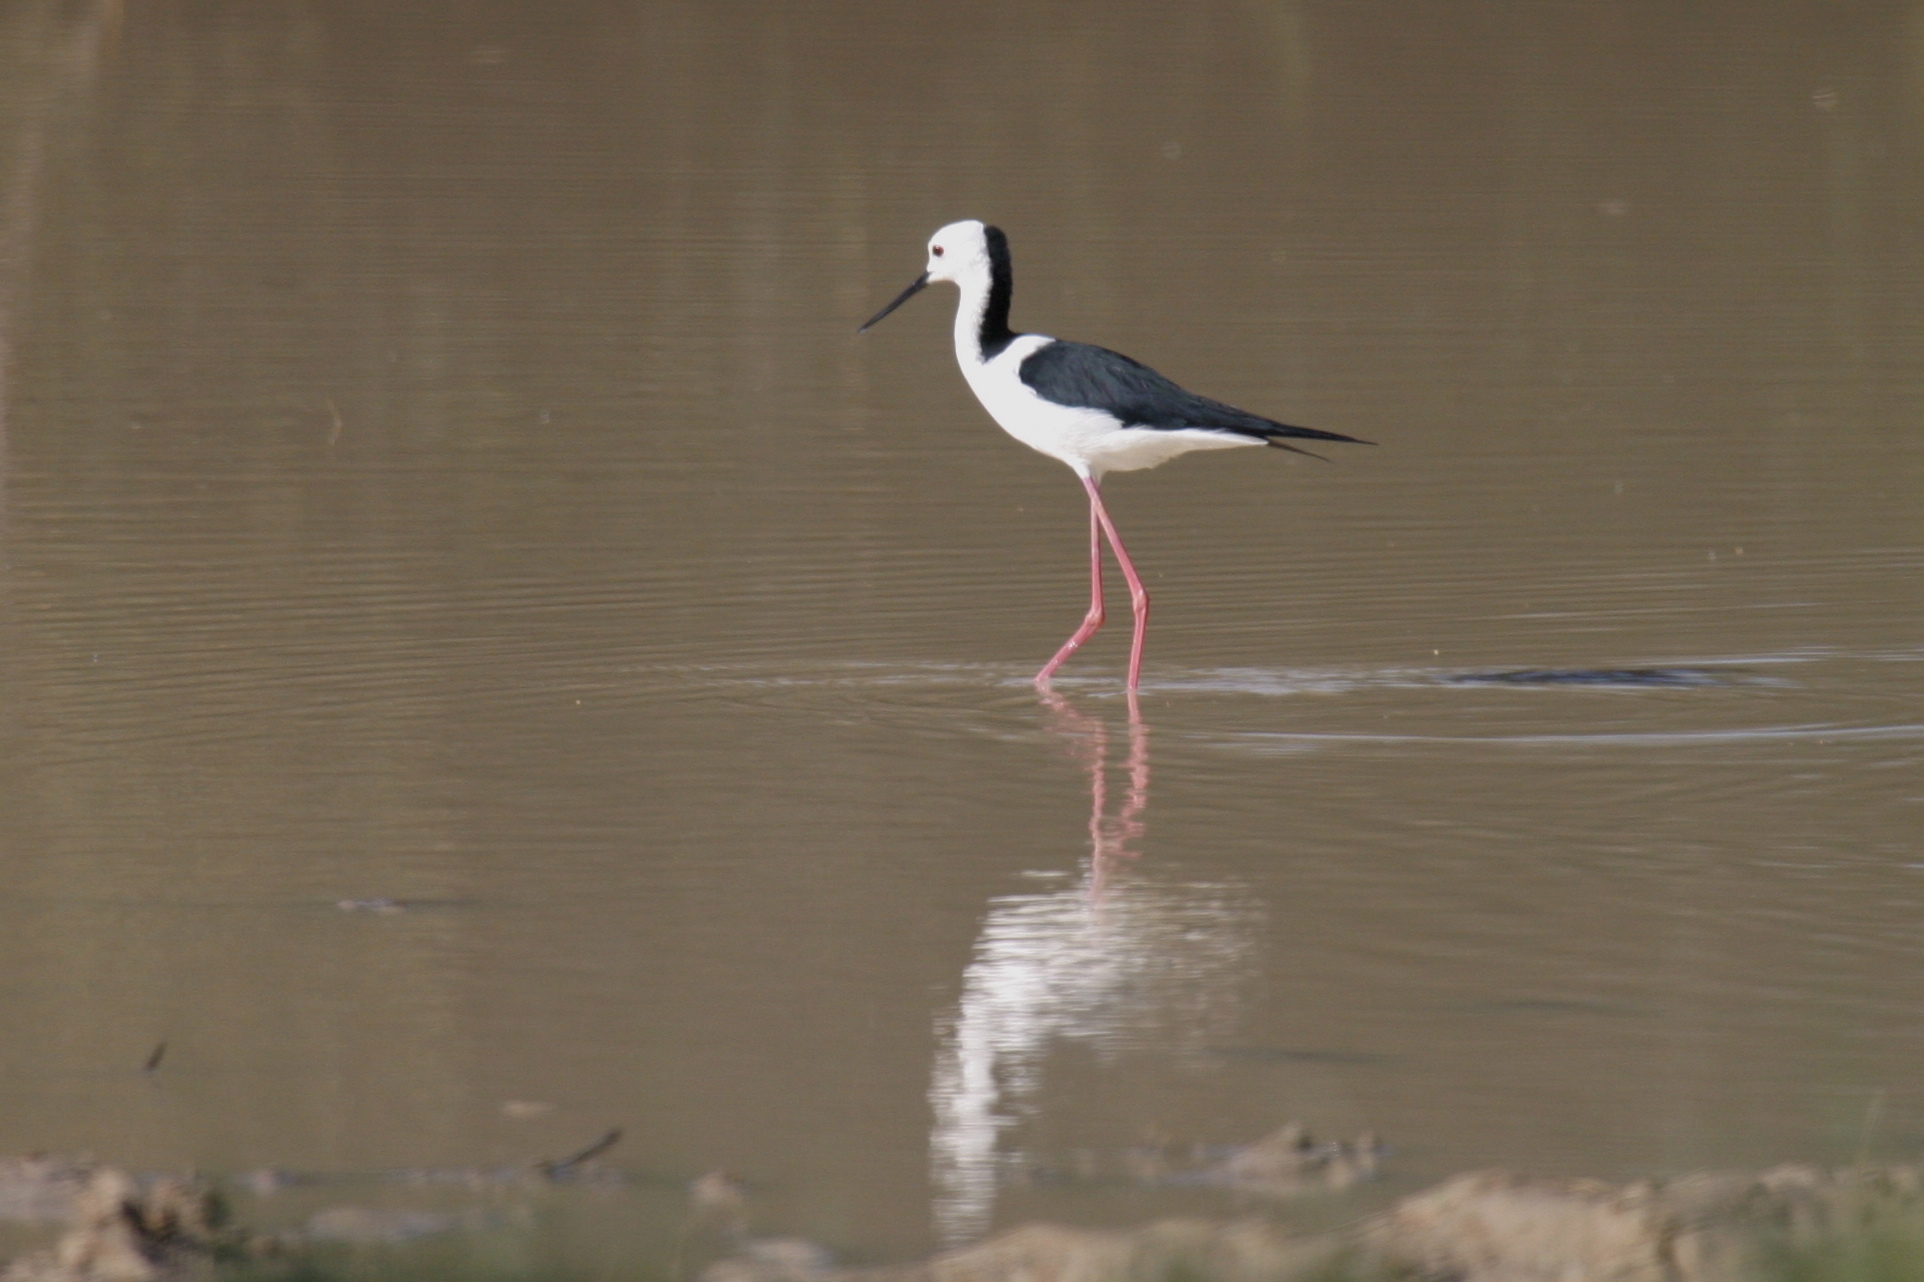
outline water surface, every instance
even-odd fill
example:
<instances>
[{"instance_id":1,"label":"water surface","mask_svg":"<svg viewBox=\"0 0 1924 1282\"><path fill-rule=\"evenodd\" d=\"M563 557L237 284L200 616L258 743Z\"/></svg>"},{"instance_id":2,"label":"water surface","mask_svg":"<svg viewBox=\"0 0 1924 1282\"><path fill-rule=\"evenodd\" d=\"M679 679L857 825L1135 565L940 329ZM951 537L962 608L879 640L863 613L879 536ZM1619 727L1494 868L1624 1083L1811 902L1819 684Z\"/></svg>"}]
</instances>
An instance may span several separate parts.
<instances>
[{"instance_id":1,"label":"water surface","mask_svg":"<svg viewBox=\"0 0 1924 1282\"><path fill-rule=\"evenodd\" d=\"M1306 1215L1340 1216L1471 1165L1604 1175L1917 1152L1924 715L1919 19L1907 9L1790 5L1765 18L1640 6L992 5L969 19L929 6L283 4L245 10L26 2L0 18L0 728L0 1151L85 1150L136 1168L278 1169L325 1178L244 1208L259 1223L363 1201L470 1204L446 1190L394 1191L384 1172L509 1167L574 1151L615 1125L623 1184L522 1196L495 1265L557 1259L596 1277L669 1273L690 1177L724 1167L751 1181L754 1229L816 1238L859 1260L902 1258L1037 1215L1104 1224L1225 1205L1207 1191L1012 1181L1012 1170L1152 1142L1237 1143L1296 1117L1323 1134L1375 1130L1394 1146L1384 1184ZM972 215L1010 231L1019 326L1115 346L1216 397L1380 443L1325 462L1237 450L1111 481L1111 504L1157 602L1138 719L1120 695L1128 629L1111 624L1044 700L1027 683L1083 610L1085 513L1070 474L998 433L955 374L937 291L858 340L852 329L918 272L930 229ZM1487 680L1492 674L1653 671L1691 680Z\"/></svg>"}]
</instances>

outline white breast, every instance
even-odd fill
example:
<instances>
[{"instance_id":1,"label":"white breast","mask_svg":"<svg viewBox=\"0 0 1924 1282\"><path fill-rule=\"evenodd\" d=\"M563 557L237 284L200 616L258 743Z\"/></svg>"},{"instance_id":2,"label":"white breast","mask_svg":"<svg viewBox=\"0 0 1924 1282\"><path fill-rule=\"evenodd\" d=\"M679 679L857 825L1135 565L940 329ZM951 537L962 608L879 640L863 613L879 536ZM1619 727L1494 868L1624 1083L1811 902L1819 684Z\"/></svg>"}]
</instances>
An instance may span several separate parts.
<instances>
[{"instance_id":1,"label":"white breast","mask_svg":"<svg viewBox=\"0 0 1924 1282\"><path fill-rule=\"evenodd\" d=\"M986 410L1005 431L1026 445L1080 470L1085 470L1088 452L1102 433L1114 430L1114 421L1108 415L1054 404L1040 397L1019 379L1021 361L1052 340L1040 335L1022 335L987 363L962 357L961 364L966 380Z\"/></svg>"}]
</instances>

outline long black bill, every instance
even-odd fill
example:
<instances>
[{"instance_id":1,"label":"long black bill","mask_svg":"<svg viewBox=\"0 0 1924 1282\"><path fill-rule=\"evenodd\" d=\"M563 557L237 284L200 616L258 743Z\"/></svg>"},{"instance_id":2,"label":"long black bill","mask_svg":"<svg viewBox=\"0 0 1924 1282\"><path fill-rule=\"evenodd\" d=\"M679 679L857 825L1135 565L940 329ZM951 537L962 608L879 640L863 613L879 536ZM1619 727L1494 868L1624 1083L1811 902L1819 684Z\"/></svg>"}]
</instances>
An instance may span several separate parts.
<instances>
[{"instance_id":1,"label":"long black bill","mask_svg":"<svg viewBox=\"0 0 1924 1282\"><path fill-rule=\"evenodd\" d=\"M929 275L925 272L897 297L858 329L858 334L865 332L899 307L929 284Z\"/></svg>"}]
</instances>

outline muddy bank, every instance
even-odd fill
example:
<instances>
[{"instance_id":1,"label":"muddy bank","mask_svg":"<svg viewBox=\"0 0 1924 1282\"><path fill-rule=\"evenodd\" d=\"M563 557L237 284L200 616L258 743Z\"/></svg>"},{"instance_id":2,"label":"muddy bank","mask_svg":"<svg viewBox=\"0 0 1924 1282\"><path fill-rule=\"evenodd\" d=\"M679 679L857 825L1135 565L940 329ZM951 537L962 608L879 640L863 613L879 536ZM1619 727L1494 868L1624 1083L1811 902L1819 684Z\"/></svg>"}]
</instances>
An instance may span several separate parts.
<instances>
[{"instance_id":1,"label":"muddy bank","mask_svg":"<svg viewBox=\"0 0 1924 1282\"><path fill-rule=\"evenodd\" d=\"M224 1204L208 1184L187 1175L140 1181L120 1170L69 1159L35 1157L0 1160L0 1206L22 1219L62 1221L69 1227L51 1247L23 1255L0 1267L0 1282L162 1282L213 1277L219 1265L281 1257L290 1244L277 1237L254 1234L228 1223Z\"/></svg>"},{"instance_id":2,"label":"muddy bank","mask_svg":"<svg viewBox=\"0 0 1924 1282\"><path fill-rule=\"evenodd\" d=\"M1166 1220L1133 1229L1088 1229L1032 1223L911 1265L840 1268L827 1249L801 1239L753 1239L744 1232L750 1196L739 1183L718 1173L694 1182L689 1215L723 1227L728 1253L690 1274L703 1282L1423 1282L1756 1282L1760 1279L1912 1279L1924 1277L1924 1171L1899 1165L1840 1168L1786 1165L1759 1172L1710 1172L1618 1183L1491 1171L1460 1175L1334 1232L1298 1233L1265 1214ZM326 1247L342 1241L394 1246L418 1234L389 1232L396 1213L342 1207L317 1214L302 1233L258 1234L229 1223L222 1200L209 1182L184 1176L140 1178L79 1159L0 1159L0 1216L65 1225L57 1242L0 1266L0 1282L177 1282L216 1278L231 1270L327 1277ZM1378 1152L1373 1141L1320 1145L1292 1126L1209 1171L1231 1186L1254 1184L1276 1193L1346 1187ZM421 1233L458 1231L481 1223L458 1215L415 1226Z\"/></svg>"},{"instance_id":3,"label":"muddy bank","mask_svg":"<svg viewBox=\"0 0 1924 1282\"><path fill-rule=\"evenodd\" d=\"M1300 1235L1264 1218L1167 1220L1132 1230L1089 1230L1042 1224L1019 1227L972 1246L905 1267L847 1270L823 1267L818 1253L787 1243L759 1244L709 1266L701 1282L1149 1282L1334 1282L1338 1279L1394 1279L1419 1282L1752 1282L1776 1278L1924 1279L1924 1178L1908 1165L1840 1169L1788 1165L1761 1172L1711 1172L1618 1184L1592 1180L1539 1178L1499 1171L1459 1175L1342 1231Z\"/></svg>"}]
</instances>

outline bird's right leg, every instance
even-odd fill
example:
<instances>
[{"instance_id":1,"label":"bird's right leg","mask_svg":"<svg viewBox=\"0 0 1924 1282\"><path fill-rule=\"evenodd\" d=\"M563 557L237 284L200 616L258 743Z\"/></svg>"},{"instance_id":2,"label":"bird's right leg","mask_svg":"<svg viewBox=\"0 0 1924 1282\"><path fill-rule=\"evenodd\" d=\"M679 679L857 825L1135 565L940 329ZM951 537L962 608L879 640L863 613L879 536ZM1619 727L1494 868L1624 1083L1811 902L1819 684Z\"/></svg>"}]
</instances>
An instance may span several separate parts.
<instances>
[{"instance_id":1,"label":"bird's right leg","mask_svg":"<svg viewBox=\"0 0 1924 1282\"><path fill-rule=\"evenodd\" d=\"M1038 687L1046 687L1054 674L1067 659L1100 628L1105 619L1103 596L1102 567L1102 530L1098 508L1091 489L1090 524L1091 600L1088 612L1080 626L1034 679Z\"/></svg>"}]
</instances>

